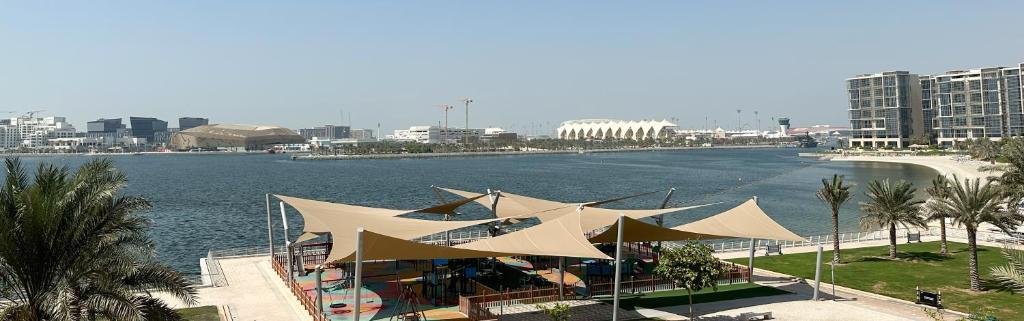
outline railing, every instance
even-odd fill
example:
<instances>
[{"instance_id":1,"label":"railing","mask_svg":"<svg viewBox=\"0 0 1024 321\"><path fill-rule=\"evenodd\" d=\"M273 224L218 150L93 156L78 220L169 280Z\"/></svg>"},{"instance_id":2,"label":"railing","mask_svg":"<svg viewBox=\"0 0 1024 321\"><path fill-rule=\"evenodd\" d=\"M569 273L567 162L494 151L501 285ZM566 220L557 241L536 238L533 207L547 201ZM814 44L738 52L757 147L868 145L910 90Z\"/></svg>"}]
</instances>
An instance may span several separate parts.
<instances>
[{"instance_id":1,"label":"railing","mask_svg":"<svg viewBox=\"0 0 1024 321\"><path fill-rule=\"evenodd\" d=\"M270 261L275 272L284 280L291 290L292 294L296 296L300 303L310 315L314 321L329 321L327 317L319 311L314 300L307 295L302 287L293 280L289 281L285 267L277 257L276 257Z\"/></svg>"},{"instance_id":2,"label":"railing","mask_svg":"<svg viewBox=\"0 0 1024 321\"><path fill-rule=\"evenodd\" d=\"M654 292L658 291L675 290L676 286L673 282L652 276L638 278L631 278L620 282L619 294L633 294ZM718 285L724 285L749 282L747 268L730 263L726 264L727 269L718 279ZM602 283L595 283L590 286L590 296L606 296L614 294L614 282L612 278Z\"/></svg>"},{"instance_id":3,"label":"railing","mask_svg":"<svg viewBox=\"0 0 1024 321\"><path fill-rule=\"evenodd\" d=\"M221 287L229 285L222 269L218 260L213 256L212 252L211 250L208 254L206 262L209 270L209 276L211 280L211 285L214 287Z\"/></svg>"},{"instance_id":4,"label":"railing","mask_svg":"<svg viewBox=\"0 0 1024 321\"><path fill-rule=\"evenodd\" d=\"M459 311L466 315L471 321L486 320L497 320L498 316L491 312L490 309L513 305L530 304L558 301L562 299L571 300L580 298L575 291L571 287L563 288L561 298L559 291L558 285L546 288L532 288L528 290L492 292L473 296L459 296Z\"/></svg>"},{"instance_id":5,"label":"railing","mask_svg":"<svg viewBox=\"0 0 1024 321\"><path fill-rule=\"evenodd\" d=\"M811 246L832 243L833 238L831 234L807 236L805 240L801 241L756 240L754 240L755 249L760 250L767 245L778 245L782 248L787 248ZM853 243L882 240L888 240L889 234L888 229L875 231L843 233L839 235L839 239L840 243ZM711 245L715 252L721 253L725 252L748 251L751 244L751 240L734 240L736 241L719 242L715 243L711 242L704 242ZM897 239L906 239L906 232L919 233L923 235L937 235L928 229L913 229L897 228ZM665 242L664 247L669 248L681 246L682 242Z\"/></svg>"}]
</instances>

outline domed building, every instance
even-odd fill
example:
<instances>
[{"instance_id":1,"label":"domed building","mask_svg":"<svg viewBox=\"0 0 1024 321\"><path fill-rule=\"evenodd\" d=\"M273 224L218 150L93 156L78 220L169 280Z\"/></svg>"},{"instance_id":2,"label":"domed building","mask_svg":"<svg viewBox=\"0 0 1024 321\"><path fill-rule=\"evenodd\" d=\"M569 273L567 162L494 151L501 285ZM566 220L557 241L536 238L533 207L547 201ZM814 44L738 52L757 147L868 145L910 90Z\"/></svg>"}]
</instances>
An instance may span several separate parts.
<instances>
[{"instance_id":1,"label":"domed building","mask_svg":"<svg viewBox=\"0 0 1024 321\"><path fill-rule=\"evenodd\" d=\"M572 120L563 122L557 130L558 138L567 140L588 139L614 139L637 140L662 139L671 137L679 126L666 120L657 121L653 120L630 121L603 119L585 119L583 120Z\"/></svg>"},{"instance_id":2,"label":"domed building","mask_svg":"<svg viewBox=\"0 0 1024 321\"><path fill-rule=\"evenodd\" d=\"M305 139L290 129L277 126L232 124L214 124L200 126L181 131L173 135L171 139L172 148L179 150L186 150L196 148L208 149L225 148L243 148L247 150L259 150L266 149L278 144L297 144L304 143Z\"/></svg>"}]
</instances>

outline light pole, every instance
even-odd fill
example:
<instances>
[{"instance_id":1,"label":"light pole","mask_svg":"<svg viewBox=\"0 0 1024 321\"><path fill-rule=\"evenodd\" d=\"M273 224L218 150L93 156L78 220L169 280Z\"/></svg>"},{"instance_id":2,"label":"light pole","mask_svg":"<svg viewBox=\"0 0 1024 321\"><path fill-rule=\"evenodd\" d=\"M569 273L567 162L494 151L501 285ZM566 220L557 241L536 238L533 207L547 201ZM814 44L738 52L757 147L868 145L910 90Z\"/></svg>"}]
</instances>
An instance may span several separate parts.
<instances>
[{"instance_id":1,"label":"light pole","mask_svg":"<svg viewBox=\"0 0 1024 321\"><path fill-rule=\"evenodd\" d=\"M468 144L469 122L469 107L470 103L474 102L473 99L467 97L462 99L462 103L463 101L465 105L466 120L465 118L465 132L463 133L464 143L464 144Z\"/></svg>"},{"instance_id":2,"label":"light pole","mask_svg":"<svg viewBox=\"0 0 1024 321\"><path fill-rule=\"evenodd\" d=\"M442 143L447 143L448 129L448 111L454 108L455 107L450 105L444 104L442 104L437 106L439 108L443 110L444 112L444 126L441 139L442 139ZM468 120L468 115L467 118Z\"/></svg>"},{"instance_id":3,"label":"light pole","mask_svg":"<svg viewBox=\"0 0 1024 321\"><path fill-rule=\"evenodd\" d=\"M740 109L738 109L736 110L737 114L737 131L741 131L742 130L741 119L741 114L742 110Z\"/></svg>"}]
</instances>

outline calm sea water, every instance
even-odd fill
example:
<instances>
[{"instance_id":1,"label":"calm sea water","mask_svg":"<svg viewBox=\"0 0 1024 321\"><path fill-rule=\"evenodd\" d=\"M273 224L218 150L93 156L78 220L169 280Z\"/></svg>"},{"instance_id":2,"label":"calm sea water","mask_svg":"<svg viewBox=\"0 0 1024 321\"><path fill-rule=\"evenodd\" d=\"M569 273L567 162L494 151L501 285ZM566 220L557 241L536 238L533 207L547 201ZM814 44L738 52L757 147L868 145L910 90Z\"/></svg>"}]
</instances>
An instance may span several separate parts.
<instances>
[{"instance_id":1,"label":"calm sea water","mask_svg":"<svg viewBox=\"0 0 1024 321\"><path fill-rule=\"evenodd\" d=\"M591 201L644 192L677 188L670 206L724 202L719 205L667 215L665 225L672 226L706 217L730 208L756 195L762 207L777 221L799 234L823 234L830 230L830 212L814 195L821 179L838 173L857 185L854 200L847 205L841 216L841 230L857 231L857 202L864 199L863 192L868 180L886 178L907 179L923 189L936 172L924 167L900 164L829 162L797 157L798 149L716 150L680 151L428 159L329 161L293 161L286 155L153 155L113 157L117 165L131 180L126 192L148 198L154 207L145 213L153 222L151 233L157 242L160 257L182 271L198 273L198 260L208 249L266 246L266 219L264 193L272 193L370 206L409 209L434 205L439 202L429 187L435 185L481 192L488 188L567 202ZM663 193L605 205L609 208L656 208L663 199ZM93 158L88 156L22 158L29 165L48 162L77 166ZM484 207L473 204L464 208L456 219L479 219L489 215ZM290 215L290 225L294 237L301 228L299 215Z\"/></svg>"}]
</instances>

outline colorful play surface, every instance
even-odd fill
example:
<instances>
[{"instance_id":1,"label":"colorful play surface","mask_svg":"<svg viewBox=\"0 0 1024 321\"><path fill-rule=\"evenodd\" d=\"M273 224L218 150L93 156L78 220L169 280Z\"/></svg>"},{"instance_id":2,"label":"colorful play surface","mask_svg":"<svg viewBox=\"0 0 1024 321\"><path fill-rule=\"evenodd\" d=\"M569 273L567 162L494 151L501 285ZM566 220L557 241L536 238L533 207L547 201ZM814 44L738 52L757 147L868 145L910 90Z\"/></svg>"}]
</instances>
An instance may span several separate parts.
<instances>
[{"instance_id":1,"label":"colorful play surface","mask_svg":"<svg viewBox=\"0 0 1024 321\"><path fill-rule=\"evenodd\" d=\"M422 311L428 320L458 320L466 318L458 310L457 306L445 307L436 307L428 304L419 293L420 287L413 284L419 272L411 265L403 262L396 271L394 264L364 264L364 276L360 298L361 320L385 320L407 311L395 311L395 307L399 305L401 289L399 283L403 286L410 285L420 298L416 308ZM350 282L343 280L342 270L336 269L327 269L322 272L323 310L329 320L344 321L353 319L354 297L354 291ZM307 275L297 277L296 281L313 301L316 297L314 272Z\"/></svg>"}]
</instances>

